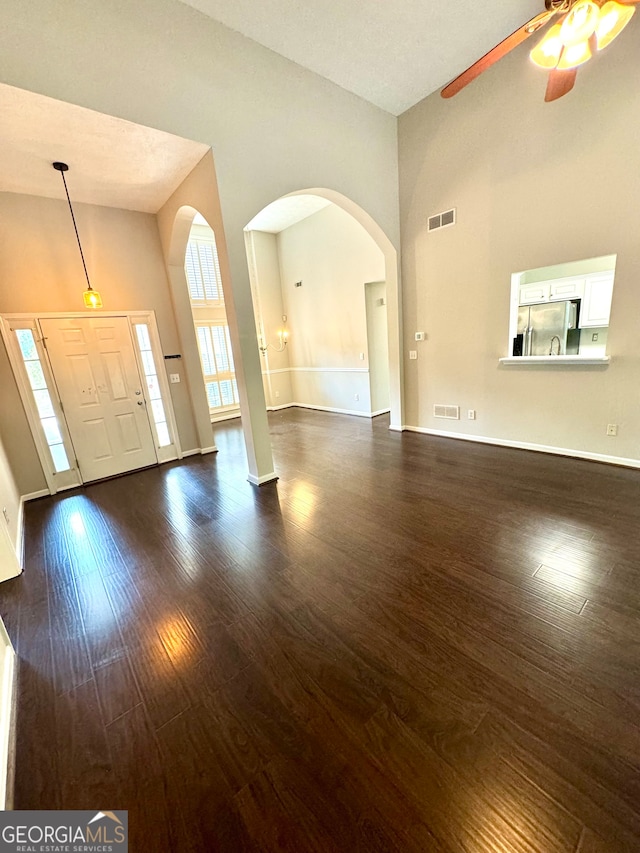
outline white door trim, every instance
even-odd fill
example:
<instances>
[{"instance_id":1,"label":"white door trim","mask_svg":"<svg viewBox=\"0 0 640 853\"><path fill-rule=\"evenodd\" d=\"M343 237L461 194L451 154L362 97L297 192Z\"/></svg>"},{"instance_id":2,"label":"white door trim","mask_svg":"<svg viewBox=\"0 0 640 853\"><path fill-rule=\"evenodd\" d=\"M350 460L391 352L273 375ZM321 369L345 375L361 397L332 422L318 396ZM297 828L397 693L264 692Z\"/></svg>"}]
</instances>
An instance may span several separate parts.
<instances>
[{"instance_id":1,"label":"white door trim","mask_svg":"<svg viewBox=\"0 0 640 853\"><path fill-rule=\"evenodd\" d=\"M46 350L42 343L39 319L85 318L89 316L124 317L128 320L138 369L144 387L144 373L141 368L141 359L134 324L147 323L162 398L172 444L158 449L157 433L153 419L149 417L152 433L156 442L156 452L160 463L182 458L176 423L155 314L153 310L143 311L102 311L90 315L86 312L35 312L0 314L0 331L5 344L10 362L50 494L84 484L75 460L75 454L60 402L58 391ZM18 323L34 332L36 346L63 437L66 451L72 468L56 475L42 428L16 337L11 333Z\"/></svg>"}]
</instances>

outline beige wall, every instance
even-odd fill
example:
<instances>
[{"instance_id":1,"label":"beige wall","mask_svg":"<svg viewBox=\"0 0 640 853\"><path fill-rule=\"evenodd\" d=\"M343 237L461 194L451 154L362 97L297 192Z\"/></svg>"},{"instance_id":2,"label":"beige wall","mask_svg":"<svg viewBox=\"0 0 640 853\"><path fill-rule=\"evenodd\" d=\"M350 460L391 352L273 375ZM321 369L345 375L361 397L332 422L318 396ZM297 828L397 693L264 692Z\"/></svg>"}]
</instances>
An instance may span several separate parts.
<instances>
[{"instance_id":1,"label":"beige wall","mask_svg":"<svg viewBox=\"0 0 640 853\"><path fill-rule=\"evenodd\" d=\"M290 333L289 353L294 400L299 403L364 413L371 413L368 367L368 351L364 283L385 278L384 255L374 241L350 215L335 205L330 205L278 234L284 312L287 316ZM302 281L302 287L295 287L296 281Z\"/></svg>"},{"instance_id":2,"label":"beige wall","mask_svg":"<svg viewBox=\"0 0 640 853\"><path fill-rule=\"evenodd\" d=\"M386 282L370 282L365 285L365 297L369 366L369 382L371 398L371 409L373 413L387 411L390 403L389 384L388 328L387 307L387 289Z\"/></svg>"},{"instance_id":3,"label":"beige wall","mask_svg":"<svg viewBox=\"0 0 640 853\"><path fill-rule=\"evenodd\" d=\"M6 351L4 341L0 340L0 434L18 493L22 495L29 495L47 488L45 478L40 465L35 444L31 436L30 429Z\"/></svg>"},{"instance_id":4,"label":"beige wall","mask_svg":"<svg viewBox=\"0 0 640 853\"><path fill-rule=\"evenodd\" d=\"M640 27L630 26L608 50L579 72L575 90L555 103L544 104L545 75L528 61L526 47L516 50L449 102L432 95L399 118L399 137L405 349L406 424L416 426L636 460L640 459L640 352L637 319L640 315L640 247L636 226L640 193L640 91L637 85L637 57L640 50ZM513 272L614 253L618 260L607 349L613 359L608 367L500 367L498 358L507 355L510 281ZM458 225L427 235L426 216L456 206ZM434 403L460 404L465 419L458 422L433 419ZM620 424L617 438L605 436L607 422ZM412 334L419 329L427 332L425 343L414 343ZM466 409L477 409L477 421L466 420ZM409 349L418 350L418 361L407 360Z\"/></svg>"},{"instance_id":5,"label":"beige wall","mask_svg":"<svg viewBox=\"0 0 640 853\"><path fill-rule=\"evenodd\" d=\"M14 552L18 548L20 532L19 528L20 494L2 442L0 437L0 527L5 529ZM8 560L9 565L0 564L0 580L15 573L11 571L15 566L14 560ZM0 542L0 554L2 554L2 548Z\"/></svg>"},{"instance_id":6,"label":"beige wall","mask_svg":"<svg viewBox=\"0 0 640 853\"><path fill-rule=\"evenodd\" d=\"M267 406L272 407L290 405L294 400L291 380L290 363L290 350L288 345L282 352L277 351L278 343L278 330L290 327L289 317L285 325L282 319L285 309L283 300L278 247L278 235L259 231L251 231L246 233L246 242L256 321L256 332L260 341L265 345L268 343L276 347L267 349L261 356L264 390Z\"/></svg>"},{"instance_id":7,"label":"beige wall","mask_svg":"<svg viewBox=\"0 0 640 853\"><path fill-rule=\"evenodd\" d=\"M67 204L58 200L4 193L0 197L0 313L84 311L82 294L86 284ZM100 291L107 310L155 310L163 351L168 354L180 351L156 219L153 215L77 203L74 210L92 285ZM25 495L47 487L5 352L2 347L0 356L0 428L20 492ZM199 447L188 399L183 399L181 386L171 387L182 450Z\"/></svg>"}]
</instances>

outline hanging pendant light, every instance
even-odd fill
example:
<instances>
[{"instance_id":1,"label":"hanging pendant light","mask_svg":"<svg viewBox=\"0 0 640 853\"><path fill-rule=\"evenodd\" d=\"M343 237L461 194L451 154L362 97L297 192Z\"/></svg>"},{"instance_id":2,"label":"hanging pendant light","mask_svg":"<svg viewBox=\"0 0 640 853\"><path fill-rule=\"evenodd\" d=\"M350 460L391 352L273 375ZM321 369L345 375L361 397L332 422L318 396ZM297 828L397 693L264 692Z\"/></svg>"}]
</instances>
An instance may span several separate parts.
<instances>
[{"instance_id":1,"label":"hanging pendant light","mask_svg":"<svg viewBox=\"0 0 640 853\"><path fill-rule=\"evenodd\" d=\"M83 293L83 298L85 307L93 309L103 308L103 305L100 293L92 288L89 278L81 243L69 194L66 183L64 172L68 171L69 167L66 163L60 162L55 162L52 164L54 169L60 172L62 179L72 219L78 245L87 283L87 288Z\"/></svg>"}]
</instances>

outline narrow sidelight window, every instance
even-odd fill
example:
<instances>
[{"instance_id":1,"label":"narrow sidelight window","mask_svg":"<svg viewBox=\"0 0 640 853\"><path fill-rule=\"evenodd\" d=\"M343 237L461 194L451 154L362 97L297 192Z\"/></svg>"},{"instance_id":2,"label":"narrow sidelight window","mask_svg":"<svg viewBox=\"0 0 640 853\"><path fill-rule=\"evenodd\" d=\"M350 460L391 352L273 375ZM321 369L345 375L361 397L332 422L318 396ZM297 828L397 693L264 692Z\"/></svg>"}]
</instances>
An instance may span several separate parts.
<instances>
[{"instance_id":1,"label":"narrow sidelight window","mask_svg":"<svg viewBox=\"0 0 640 853\"><path fill-rule=\"evenodd\" d=\"M135 327L147 388L148 398L158 440L158 447L164 447L172 444L167 423L166 414L162 400L155 362L152 350L148 327L145 323L136 323Z\"/></svg>"},{"instance_id":2,"label":"narrow sidelight window","mask_svg":"<svg viewBox=\"0 0 640 853\"><path fill-rule=\"evenodd\" d=\"M51 457L54 469L56 473L70 470L69 460L64 445L59 423L56 416L44 373L37 349L32 329L17 329L15 332L29 383L36 405L39 419Z\"/></svg>"}]
</instances>

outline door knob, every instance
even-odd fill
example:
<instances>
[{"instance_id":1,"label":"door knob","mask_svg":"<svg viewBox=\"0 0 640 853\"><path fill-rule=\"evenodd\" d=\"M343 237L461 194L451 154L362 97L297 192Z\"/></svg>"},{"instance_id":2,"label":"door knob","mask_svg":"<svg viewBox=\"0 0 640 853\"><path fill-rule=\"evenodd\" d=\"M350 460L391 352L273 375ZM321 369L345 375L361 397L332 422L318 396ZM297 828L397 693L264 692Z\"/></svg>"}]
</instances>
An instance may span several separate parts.
<instances>
[{"instance_id":1,"label":"door knob","mask_svg":"<svg viewBox=\"0 0 640 853\"><path fill-rule=\"evenodd\" d=\"M139 396L142 393L141 390L137 390L136 389L135 394Z\"/></svg>"},{"instance_id":2,"label":"door knob","mask_svg":"<svg viewBox=\"0 0 640 853\"><path fill-rule=\"evenodd\" d=\"M139 400L137 404L140 406L143 406L144 404L145 403L141 400L140 402Z\"/></svg>"}]
</instances>

